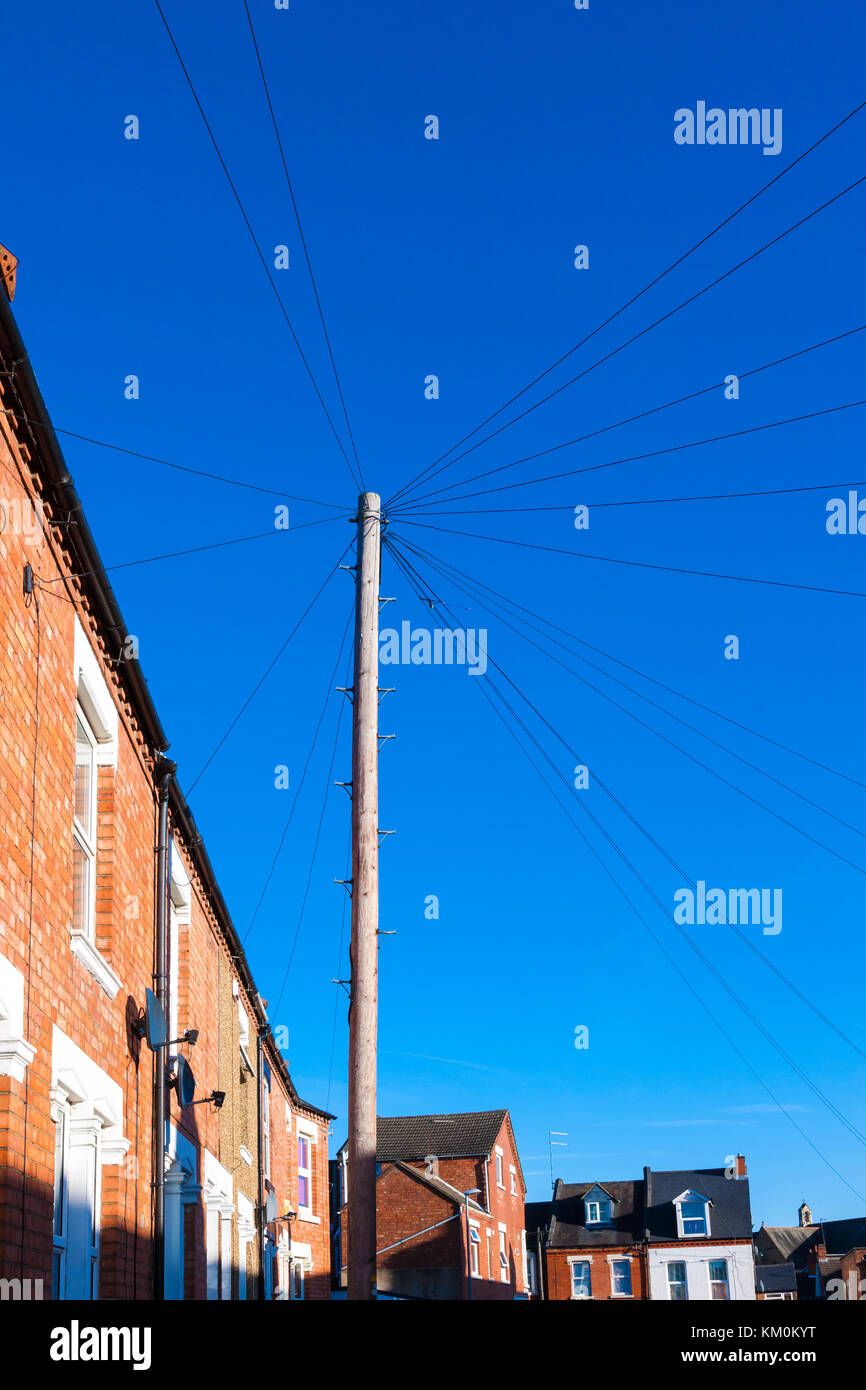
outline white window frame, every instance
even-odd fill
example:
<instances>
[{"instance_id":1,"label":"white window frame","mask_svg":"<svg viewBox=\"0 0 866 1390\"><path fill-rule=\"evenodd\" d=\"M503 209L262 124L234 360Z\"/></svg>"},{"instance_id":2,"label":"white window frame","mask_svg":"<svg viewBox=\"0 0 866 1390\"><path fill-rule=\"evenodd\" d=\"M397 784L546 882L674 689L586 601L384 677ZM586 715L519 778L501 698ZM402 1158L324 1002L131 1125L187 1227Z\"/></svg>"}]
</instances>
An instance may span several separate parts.
<instances>
[{"instance_id":1,"label":"white window frame","mask_svg":"<svg viewBox=\"0 0 866 1390\"><path fill-rule=\"evenodd\" d=\"M496 1183L498 1188L505 1191L503 1161L504 1157L502 1148L495 1147L495 1163Z\"/></svg>"},{"instance_id":2,"label":"white window frame","mask_svg":"<svg viewBox=\"0 0 866 1390\"><path fill-rule=\"evenodd\" d=\"M499 1228L499 1255L500 1281L504 1283L510 1283L510 1267L507 1249L507 1229L501 1226Z\"/></svg>"},{"instance_id":3,"label":"white window frame","mask_svg":"<svg viewBox=\"0 0 866 1390\"><path fill-rule=\"evenodd\" d=\"M593 1296L592 1291L592 1259L586 1256L570 1257L568 1261L570 1268L570 1281L571 1285L570 1298L576 1300L591 1300ZM578 1267L585 1267L587 1272L586 1282L588 1287L586 1292L577 1292L576 1287L575 1272Z\"/></svg>"},{"instance_id":4,"label":"white window frame","mask_svg":"<svg viewBox=\"0 0 866 1390\"><path fill-rule=\"evenodd\" d=\"M94 756L92 797L97 798L98 769L102 767L116 767L118 743L118 714L114 699L81 622L76 615L74 622L74 678L76 690L76 716L81 719L87 733L93 740ZM95 945L96 874L98 819L94 819L92 842L75 817L73 805L73 837L88 859L88 905L83 924L70 923L70 940L72 952L110 998L114 1000L123 983ZM75 733L77 755L77 729Z\"/></svg>"},{"instance_id":5,"label":"white window frame","mask_svg":"<svg viewBox=\"0 0 866 1390\"><path fill-rule=\"evenodd\" d=\"M688 1301L689 1297L688 1286L688 1269L687 1262L680 1260L666 1262L665 1267L667 1290L669 1301ZM670 1271L675 1267L683 1268L683 1280L672 1280ZM683 1289L683 1300L678 1300L673 1298L673 1289L681 1285Z\"/></svg>"},{"instance_id":6,"label":"white window frame","mask_svg":"<svg viewBox=\"0 0 866 1390\"><path fill-rule=\"evenodd\" d=\"M730 1264L726 1258L712 1259L708 1261L708 1274L711 1300L716 1301L730 1301L731 1295L731 1287ZM714 1280L712 1276L712 1267L719 1264L723 1265L725 1270L725 1275L724 1280ZM714 1289L717 1284L723 1284L726 1291L724 1299L719 1300L715 1300L714 1295Z\"/></svg>"},{"instance_id":7,"label":"white window frame","mask_svg":"<svg viewBox=\"0 0 866 1390\"><path fill-rule=\"evenodd\" d=\"M76 752L75 775L77 780L80 763L78 753L80 745L78 734L79 725L84 735L84 743L90 750L88 769L89 783L89 832L79 819L73 802L73 837L86 863L85 884L85 903L82 921L76 921L73 913L72 934L84 937L91 945L95 945L96 876L98 822L98 767L96 757L97 739L83 706L79 702L76 707Z\"/></svg>"},{"instance_id":8,"label":"white window frame","mask_svg":"<svg viewBox=\"0 0 866 1390\"><path fill-rule=\"evenodd\" d=\"M168 982L169 1002L169 1037L174 1040L180 1036L179 1019L179 936L181 930L190 926L192 901L191 882L175 843L172 838L170 856L170 896L169 919L169 978ZM172 1059L178 1055L174 1048L171 1053Z\"/></svg>"},{"instance_id":9,"label":"white window frame","mask_svg":"<svg viewBox=\"0 0 866 1390\"><path fill-rule=\"evenodd\" d=\"M310 1245L292 1240L291 1245L291 1263L289 1289L290 1300L300 1301L305 1299L305 1285L306 1277L313 1269L312 1251Z\"/></svg>"},{"instance_id":10,"label":"white window frame","mask_svg":"<svg viewBox=\"0 0 866 1390\"><path fill-rule=\"evenodd\" d=\"M611 1296L618 1298L634 1298L632 1263L631 1256L617 1254L608 1256L610 1275ZM628 1274L629 1288L628 1292L618 1291L615 1286L616 1279L614 1266L625 1264Z\"/></svg>"},{"instance_id":11,"label":"white window frame","mask_svg":"<svg viewBox=\"0 0 866 1390\"><path fill-rule=\"evenodd\" d=\"M585 1225L610 1225L612 1220L612 1204L610 1200L602 1198L586 1202Z\"/></svg>"},{"instance_id":12,"label":"white window frame","mask_svg":"<svg viewBox=\"0 0 866 1390\"><path fill-rule=\"evenodd\" d=\"M313 1182L315 1167L315 1156L318 1133L316 1125L298 1116L296 1120L298 1176L298 1214L300 1219L313 1222L319 1221L314 1212L314 1197ZM301 1144L306 1142L309 1168L301 1168L300 1154ZM308 1202L301 1204L301 1178L306 1177Z\"/></svg>"},{"instance_id":13,"label":"white window frame","mask_svg":"<svg viewBox=\"0 0 866 1390\"><path fill-rule=\"evenodd\" d=\"M470 1269L471 1277L481 1279L480 1262L480 1243L481 1239L480 1232L479 1223L470 1219L469 1232L470 1256Z\"/></svg>"},{"instance_id":14,"label":"white window frame","mask_svg":"<svg viewBox=\"0 0 866 1390\"><path fill-rule=\"evenodd\" d=\"M36 1049L24 1039L24 1012L25 982L23 974L4 957L0 954L0 1075L6 1075L19 1082L25 1082L27 1069L36 1054Z\"/></svg>"},{"instance_id":15,"label":"white window frame","mask_svg":"<svg viewBox=\"0 0 866 1390\"><path fill-rule=\"evenodd\" d=\"M510 1191L512 1195L518 1195L516 1183L516 1169L513 1165L509 1165L510 1181Z\"/></svg>"},{"instance_id":16,"label":"white window frame","mask_svg":"<svg viewBox=\"0 0 866 1390\"><path fill-rule=\"evenodd\" d=\"M678 1238L687 1240L699 1239L708 1239L711 1235L710 1208L710 1201L700 1193L693 1190L687 1190L674 1199L677 1222ZM703 1232L688 1231L684 1228L686 1221L696 1221L698 1217L685 1217L683 1211L685 1204L703 1204Z\"/></svg>"}]
</instances>

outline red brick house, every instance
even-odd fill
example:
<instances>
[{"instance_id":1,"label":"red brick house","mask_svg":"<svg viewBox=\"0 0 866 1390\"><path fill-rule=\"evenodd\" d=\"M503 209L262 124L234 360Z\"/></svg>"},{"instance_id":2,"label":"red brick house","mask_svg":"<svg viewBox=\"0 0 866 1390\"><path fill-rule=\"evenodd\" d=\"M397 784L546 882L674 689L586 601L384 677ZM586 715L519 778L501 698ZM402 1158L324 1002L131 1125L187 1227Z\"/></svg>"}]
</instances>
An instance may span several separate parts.
<instances>
[{"instance_id":1,"label":"red brick house","mask_svg":"<svg viewBox=\"0 0 866 1390\"><path fill-rule=\"evenodd\" d=\"M748 1178L744 1159L740 1154L730 1168L658 1171L646 1167L641 1180L568 1184L557 1179L552 1202L527 1205L527 1241L539 1260L538 1296L549 1299L633 1302L649 1299L667 1301L754 1300L756 1293Z\"/></svg>"},{"instance_id":2,"label":"red brick house","mask_svg":"<svg viewBox=\"0 0 866 1390\"><path fill-rule=\"evenodd\" d=\"M218 1299L328 1297L327 1114L299 1098L269 1026L265 1009L197 827L166 754L168 743L139 664L136 648L108 580L6 298L0 295L0 807L0 1296L67 1299ZM151 1051L141 1033L148 989L160 997L167 1026L165 1045Z\"/></svg>"},{"instance_id":3,"label":"red brick house","mask_svg":"<svg viewBox=\"0 0 866 1390\"><path fill-rule=\"evenodd\" d=\"M528 1296L524 1223L525 1185L509 1113L501 1110L456 1114L379 1117L377 1131L377 1285L379 1292L397 1297L431 1300L511 1300ZM345 1144L339 1153L335 1200L341 1207L338 1250L346 1251L347 1216L344 1203L347 1150ZM345 1286L345 1254L336 1259Z\"/></svg>"},{"instance_id":4,"label":"red brick house","mask_svg":"<svg viewBox=\"0 0 866 1390\"><path fill-rule=\"evenodd\" d=\"M813 1221L811 1210L804 1201L798 1212L799 1225L786 1227L761 1226L754 1236L756 1271L758 1278L772 1284L780 1281L779 1270L783 1267L794 1271L794 1283L786 1283L786 1288L794 1288L800 1300L866 1300L866 1218L851 1218L822 1222Z\"/></svg>"},{"instance_id":5,"label":"red brick house","mask_svg":"<svg viewBox=\"0 0 866 1390\"><path fill-rule=\"evenodd\" d=\"M534 1254L541 1252L541 1277L537 1293L550 1300L560 1301L575 1298L641 1300L648 1298L644 1241L644 1184L640 1181L614 1181L568 1184L557 1179L553 1201L529 1203L526 1208L527 1239Z\"/></svg>"}]
</instances>

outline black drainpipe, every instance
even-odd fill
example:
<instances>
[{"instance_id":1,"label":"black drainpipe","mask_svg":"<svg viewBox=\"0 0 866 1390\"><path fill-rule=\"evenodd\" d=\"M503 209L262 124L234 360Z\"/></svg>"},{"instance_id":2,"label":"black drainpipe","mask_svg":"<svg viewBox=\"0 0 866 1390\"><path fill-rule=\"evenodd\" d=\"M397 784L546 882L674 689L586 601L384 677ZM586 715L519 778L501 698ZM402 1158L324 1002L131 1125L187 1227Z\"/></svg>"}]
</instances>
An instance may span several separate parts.
<instances>
[{"instance_id":1,"label":"black drainpipe","mask_svg":"<svg viewBox=\"0 0 866 1390\"><path fill-rule=\"evenodd\" d=\"M167 927L169 876L168 810L170 785L176 771L176 764L162 756L157 763L158 787L158 825L156 879L156 955L154 978L155 992L164 1012L168 1017L167 944ZM154 1102L155 1133L154 1156L155 1221L154 1244L154 1297L157 1302L164 1300L165 1172L166 1057L162 1048L154 1053L154 1063L156 1068Z\"/></svg>"},{"instance_id":2,"label":"black drainpipe","mask_svg":"<svg viewBox=\"0 0 866 1390\"><path fill-rule=\"evenodd\" d=\"M547 1231L545 1227L538 1227L537 1232L537 1275L539 1292L539 1296L542 1301L545 1301L544 1262L544 1255L545 1251L544 1242L546 1238Z\"/></svg>"}]
</instances>

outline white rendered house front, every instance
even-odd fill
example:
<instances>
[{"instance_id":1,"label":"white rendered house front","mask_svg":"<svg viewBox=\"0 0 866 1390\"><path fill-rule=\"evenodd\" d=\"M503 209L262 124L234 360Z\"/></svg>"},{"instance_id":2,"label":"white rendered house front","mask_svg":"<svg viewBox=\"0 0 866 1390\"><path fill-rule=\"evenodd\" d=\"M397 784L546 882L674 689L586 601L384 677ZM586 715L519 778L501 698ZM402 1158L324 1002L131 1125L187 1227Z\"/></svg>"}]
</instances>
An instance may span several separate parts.
<instances>
[{"instance_id":1,"label":"white rendered house front","mask_svg":"<svg viewBox=\"0 0 866 1390\"><path fill-rule=\"evenodd\" d=\"M752 1248L750 1244L713 1244L690 1245L650 1246L648 1256L649 1294L651 1299L671 1301L755 1300L756 1296Z\"/></svg>"},{"instance_id":2,"label":"white rendered house front","mask_svg":"<svg viewBox=\"0 0 866 1390\"><path fill-rule=\"evenodd\" d=\"M725 1223L720 1221L714 1203L704 1192L689 1187L672 1200L679 1243L650 1246L648 1252L649 1297L655 1300L679 1301L756 1300L752 1243L737 1244L708 1238L722 1235ZM696 1237L703 1238L699 1244L693 1243Z\"/></svg>"}]
</instances>

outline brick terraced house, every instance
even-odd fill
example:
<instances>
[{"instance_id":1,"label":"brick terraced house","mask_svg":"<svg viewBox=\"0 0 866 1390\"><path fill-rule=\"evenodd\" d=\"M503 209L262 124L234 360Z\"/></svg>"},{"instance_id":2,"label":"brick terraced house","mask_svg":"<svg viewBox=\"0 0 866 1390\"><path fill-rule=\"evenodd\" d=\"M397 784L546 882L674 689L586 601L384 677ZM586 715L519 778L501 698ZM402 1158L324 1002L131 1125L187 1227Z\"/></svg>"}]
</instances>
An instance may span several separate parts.
<instances>
[{"instance_id":1,"label":"brick terraced house","mask_svg":"<svg viewBox=\"0 0 866 1390\"><path fill-rule=\"evenodd\" d=\"M814 1222L809 1206L804 1202L798 1210L798 1226L782 1227L761 1226L754 1238L756 1269L762 1281L773 1285L781 1283L780 1268L793 1271L793 1280L785 1285L796 1290L800 1300L866 1300L866 1217Z\"/></svg>"},{"instance_id":2,"label":"brick terraced house","mask_svg":"<svg viewBox=\"0 0 866 1390\"><path fill-rule=\"evenodd\" d=\"M731 1168L655 1172L647 1166L641 1180L566 1184L557 1179L553 1201L527 1204L527 1243L538 1260L538 1296L552 1300L671 1301L752 1300L756 1298L748 1179L744 1159L739 1155Z\"/></svg>"},{"instance_id":3,"label":"brick terraced house","mask_svg":"<svg viewBox=\"0 0 866 1390\"><path fill-rule=\"evenodd\" d=\"M526 1245L524 1227L525 1184L508 1110L454 1114L379 1117L377 1125L377 1288L382 1295L427 1300L510 1300L528 1297ZM344 1144L334 1165L333 1200L340 1209L334 1264L344 1286L347 1215L345 1208L347 1150Z\"/></svg>"},{"instance_id":4,"label":"brick terraced house","mask_svg":"<svg viewBox=\"0 0 866 1390\"><path fill-rule=\"evenodd\" d=\"M0 1289L3 1297L70 1299L282 1299L329 1296L328 1114L297 1096L208 856L166 753L168 743L48 416L9 304L0 290L0 1051ZM166 1045L152 1052L141 1034L148 989L157 997L167 1024Z\"/></svg>"}]
</instances>

